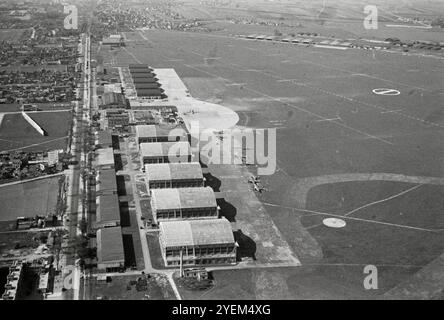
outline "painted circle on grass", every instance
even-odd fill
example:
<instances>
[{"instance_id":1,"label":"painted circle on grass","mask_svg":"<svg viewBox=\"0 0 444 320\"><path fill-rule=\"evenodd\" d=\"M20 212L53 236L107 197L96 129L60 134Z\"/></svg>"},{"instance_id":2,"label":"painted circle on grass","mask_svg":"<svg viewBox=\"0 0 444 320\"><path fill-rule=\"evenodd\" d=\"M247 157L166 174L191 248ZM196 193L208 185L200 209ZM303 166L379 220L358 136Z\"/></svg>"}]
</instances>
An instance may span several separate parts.
<instances>
[{"instance_id":1,"label":"painted circle on grass","mask_svg":"<svg viewBox=\"0 0 444 320\"><path fill-rule=\"evenodd\" d=\"M400 95L400 91L395 89L385 88L377 88L372 90L373 93L379 95L391 96L395 96Z\"/></svg>"},{"instance_id":2,"label":"painted circle on grass","mask_svg":"<svg viewBox=\"0 0 444 320\"><path fill-rule=\"evenodd\" d=\"M344 220L336 218L327 218L323 220L323 224L328 227L335 228L342 228L346 226L346 222Z\"/></svg>"}]
</instances>

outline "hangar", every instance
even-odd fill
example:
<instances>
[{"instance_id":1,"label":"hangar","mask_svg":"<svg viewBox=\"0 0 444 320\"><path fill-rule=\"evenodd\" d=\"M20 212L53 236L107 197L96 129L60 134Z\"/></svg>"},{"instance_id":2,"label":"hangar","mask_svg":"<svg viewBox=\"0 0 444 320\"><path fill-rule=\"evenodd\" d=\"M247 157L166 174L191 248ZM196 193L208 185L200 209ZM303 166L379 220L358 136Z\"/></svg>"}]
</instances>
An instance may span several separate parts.
<instances>
[{"instance_id":1,"label":"hangar","mask_svg":"<svg viewBox=\"0 0 444 320\"><path fill-rule=\"evenodd\" d=\"M179 141L177 142L161 142L145 143L141 143L139 148L141 156L142 164L153 163L176 163L191 162L191 152L189 143L184 141Z\"/></svg>"},{"instance_id":2,"label":"hangar","mask_svg":"<svg viewBox=\"0 0 444 320\"><path fill-rule=\"evenodd\" d=\"M134 85L136 90L141 89L155 89L160 87L160 84L156 82L150 83L143 83L135 82Z\"/></svg>"},{"instance_id":3,"label":"hangar","mask_svg":"<svg viewBox=\"0 0 444 320\"><path fill-rule=\"evenodd\" d=\"M213 219L218 218L218 208L213 190L209 187L198 187L194 188L159 189L153 189L151 193L151 205L154 219L158 222L168 220L206 219Z\"/></svg>"},{"instance_id":4,"label":"hangar","mask_svg":"<svg viewBox=\"0 0 444 320\"><path fill-rule=\"evenodd\" d=\"M136 89L136 93L138 98L155 99L162 99L166 97L167 96L163 93L164 91L165 90L158 88L154 88L156 89Z\"/></svg>"},{"instance_id":5,"label":"hangar","mask_svg":"<svg viewBox=\"0 0 444 320\"><path fill-rule=\"evenodd\" d=\"M236 264L236 245L231 226L228 220L224 218L220 219L183 221L170 221L161 223L159 240L163 259L166 266L174 266L180 265L184 266L207 265L219 265Z\"/></svg>"},{"instance_id":6,"label":"hangar","mask_svg":"<svg viewBox=\"0 0 444 320\"><path fill-rule=\"evenodd\" d=\"M184 141L177 142L166 142L158 143L160 142L150 143L140 143L140 153L142 165L150 163L172 163L191 162L191 152L189 143Z\"/></svg>"},{"instance_id":7,"label":"hangar","mask_svg":"<svg viewBox=\"0 0 444 320\"><path fill-rule=\"evenodd\" d=\"M119 226L120 224L120 213L118 195L113 193L106 193L99 195L96 199L96 221L95 225L96 229L112 227Z\"/></svg>"},{"instance_id":8,"label":"hangar","mask_svg":"<svg viewBox=\"0 0 444 320\"><path fill-rule=\"evenodd\" d=\"M148 190L156 189L169 188L199 187L204 187L204 179L201 167L197 161L192 163L181 163L159 164L145 164L146 182Z\"/></svg>"},{"instance_id":9,"label":"hangar","mask_svg":"<svg viewBox=\"0 0 444 320\"><path fill-rule=\"evenodd\" d=\"M124 268L124 253L123 240L120 226L111 228L101 229L97 231L97 265L98 269L107 272L118 272Z\"/></svg>"},{"instance_id":10,"label":"hangar","mask_svg":"<svg viewBox=\"0 0 444 320\"><path fill-rule=\"evenodd\" d=\"M136 125L136 138L138 143L146 143L176 141L188 141L188 135L185 128L175 126L161 125Z\"/></svg>"},{"instance_id":11,"label":"hangar","mask_svg":"<svg viewBox=\"0 0 444 320\"><path fill-rule=\"evenodd\" d=\"M153 83L157 83L158 79L157 78L149 77L136 77L138 78L133 78L134 85L138 84Z\"/></svg>"}]
</instances>

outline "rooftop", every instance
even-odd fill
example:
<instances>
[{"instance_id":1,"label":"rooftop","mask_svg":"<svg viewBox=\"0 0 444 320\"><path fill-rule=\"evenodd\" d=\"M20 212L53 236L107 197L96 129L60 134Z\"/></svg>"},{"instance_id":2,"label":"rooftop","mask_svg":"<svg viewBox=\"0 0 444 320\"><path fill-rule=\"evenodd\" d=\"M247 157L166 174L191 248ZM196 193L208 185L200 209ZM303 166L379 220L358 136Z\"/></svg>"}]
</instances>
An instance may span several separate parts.
<instances>
[{"instance_id":1,"label":"rooftop","mask_svg":"<svg viewBox=\"0 0 444 320\"><path fill-rule=\"evenodd\" d=\"M101 263L120 261L124 261L124 255L122 235L120 227L114 227L110 228L99 229L97 232L97 254L98 262Z\"/></svg>"},{"instance_id":2,"label":"rooftop","mask_svg":"<svg viewBox=\"0 0 444 320\"><path fill-rule=\"evenodd\" d=\"M112 148L110 147L106 148L96 150L97 156L97 162L98 166L103 166L114 165L114 153Z\"/></svg>"},{"instance_id":3,"label":"rooftop","mask_svg":"<svg viewBox=\"0 0 444 320\"><path fill-rule=\"evenodd\" d=\"M97 191L104 192L108 192L113 193L117 191L117 189L116 174L114 169L107 169L103 170L99 170L98 178Z\"/></svg>"},{"instance_id":4,"label":"rooftop","mask_svg":"<svg viewBox=\"0 0 444 320\"><path fill-rule=\"evenodd\" d=\"M213 208L217 207L216 199L213 190L209 187L196 187L192 188L166 189L156 189L152 190L152 198L153 206L158 210L181 209L206 208Z\"/></svg>"},{"instance_id":5,"label":"rooftop","mask_svg":"<svg viewBox=\"0 0 444 320\"><path fill-rule=\"evenodd\" d=\"M106 145L111 145L112 143L112 136L111 132L107 131L99 131L98 134L98 144L103 146Z\"/></svg>"},{"instance_id":6,"label":"rooftop","mask_svg":"<svg viewBox=\"0 0 444 320\"><path fill-rule=\"evenodd\" d=\"M200 245L231 244L235 242L230 222L224 218L220 219L200 220L174 221L160 222L160 231L165 247L174 247Z\"/></svg>"},{"instance_id":7,"label":"rooftop","mask_svg":"<svg viewBox=\"0 0 444 320\"><path fill-rule=\"evenodd\" d=\"M149 181L161 181L180 180L199 179L203 179L202 169L199 163L196 162L192 163L180 163L158 164L145 164L145 171Z\"/></svg>"},{"instance_id":8,"label":"rooftop","mask_svg":"<svg viewBox=\"0 0 444 320\"><path fill-rule=\"evenodd\" d=\"M97 217L96 219L97 223L105 222L120 221L120 213L118 196L115 194L105 194L97 196L97 209L96 211Z\"/></svg>"},{"instance_id":9,"label":"rooftop","mask_svg":"<svg viewBox=\"0 0 444 320\"><path fill-rule=\"evenodd\" d=\"M172 156L170 157L178 156L191 155L190 144L186 141L180 141L176 142L172 142L152 143L140 143L140 152L143 157L157 157Z\"/></svg>"},{"instance_id":10,"label":"rooftop","mask_svg":"<svg viewBox=\"0 0 444 320\"><path fill-rule=\"evenodd\" d=\"M171 141L176 141L175 137L179 136L182 137L187 137L185 129L177 126L173 126L164 124L166 125L140 125L136 126L136 131L137 137L147 138L164 137L169 137L171 134Z\"/></svg>"}]
</instances>

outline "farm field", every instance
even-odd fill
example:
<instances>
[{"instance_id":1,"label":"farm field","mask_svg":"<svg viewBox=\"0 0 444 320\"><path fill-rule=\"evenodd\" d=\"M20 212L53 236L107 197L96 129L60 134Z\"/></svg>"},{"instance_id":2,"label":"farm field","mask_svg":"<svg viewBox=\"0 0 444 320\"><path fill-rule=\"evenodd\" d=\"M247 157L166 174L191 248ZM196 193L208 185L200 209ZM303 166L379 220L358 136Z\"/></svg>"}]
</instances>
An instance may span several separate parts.
<instances>
[{"instance_id":1,"label":"farm field","mask_svg":"<svg viewBox=\"0 0 444 320\"><path fill-rule=\"evenodd\" d=\"M0 200L1 204L0 211L0 221L7 221L14 220L18 217L32 217L36 215L46 215L51 212L55 212L57 202L59 187L59 176L31 181L2 186L0 188Z\"/></svg>"},{"instance_id":2,"label":"farm field","mask_svg":"<svg viewBox=\"0 0 444 320\"><path fill-rule=\"evenodd\" d=\"M274 223L301 263L302 267L257 269L215 272L214 277L218 284L205 298L223 299L235 296L246 299L255 297L292 299L299 298L379 298L440 256L444 250L443 222L439 214L443 209L442 186L444 147L442 141L444 117L440 110L443 100L443 63L436 59L357 50L343 51L268 42L250 41L217 34L197 34L165 31L127 32L128 45L104 59L107 66L125 66L131 63L146 63L155 68L174 68L194 97L226 106L237 112L240 118L239 128L276 128L277 164L275 174L261 177L267 192L257 195ZM378 266L380 285L379 290L369 291L362 286L364 266L370 264ZM336 229L323 226L322 217L340 217L346 222L346 227ZM374 95L373 89L388 88L399 91L397 96ZM285 284L280 290L265 290L271 280ZM236 218L242 220L242 212L238 210Z\"/></svg>"},{"instance_id":3,"label":"farm field","mask_svg":"<svg viewBox=\"0 0 444 320\"><path fill-rule=\"evenodd\" d=\"M21 149L28 151L39 151L55 149L65 149L67 141L70 124L72 120L72 114L68 111L62 111L58 112L32 112L27 114L47 132L47 136L42 136L24 119L21 113L8 114L4 114L0 126L0 151L13 151Z\"/></svg>"}]
</instances>

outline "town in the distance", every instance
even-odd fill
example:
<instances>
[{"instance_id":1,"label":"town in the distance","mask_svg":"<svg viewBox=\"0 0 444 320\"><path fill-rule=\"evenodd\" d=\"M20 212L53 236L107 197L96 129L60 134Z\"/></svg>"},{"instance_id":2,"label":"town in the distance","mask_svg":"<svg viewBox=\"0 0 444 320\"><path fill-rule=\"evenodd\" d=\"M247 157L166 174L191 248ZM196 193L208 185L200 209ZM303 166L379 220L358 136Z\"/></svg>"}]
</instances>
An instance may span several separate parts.
<instances>
[{"instance_id":1,"label":"town in the distance","mask_svg":"<svg viewBox=\"0 0 444 320\"><path fill-rule=\"evenodd\" d=\"M408 299L444 299L444 220L443 113L444 91L444 4L437 1L367 1L241 0L4 0L0 4L0 300L143 300Z\"/></svg>"}]
</instances>

